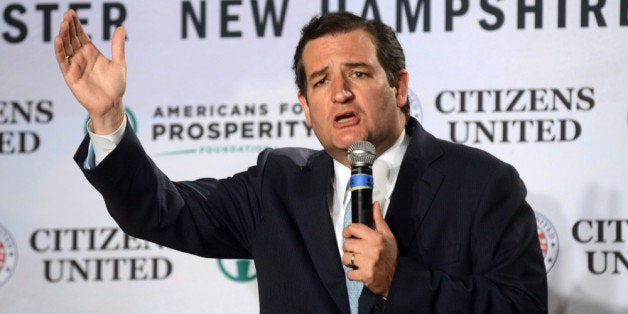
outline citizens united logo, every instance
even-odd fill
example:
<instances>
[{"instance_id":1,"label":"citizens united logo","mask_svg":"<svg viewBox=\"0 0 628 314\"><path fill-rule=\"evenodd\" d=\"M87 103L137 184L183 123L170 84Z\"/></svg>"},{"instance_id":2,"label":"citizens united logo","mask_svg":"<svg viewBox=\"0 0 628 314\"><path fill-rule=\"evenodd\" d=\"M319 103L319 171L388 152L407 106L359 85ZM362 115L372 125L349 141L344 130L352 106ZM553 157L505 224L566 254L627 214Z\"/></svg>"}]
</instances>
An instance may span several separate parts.
<instances>
[{"instance_id":1,"label":"citizens united logo","mask_svg":"<svg viewBox=\"0 0 628 314\"><path fill-rule=\"evenodd\" d=\"M243 283L252 281L252 280L256 279L256 275L254 267L251 262L251 260L226 260L218 259L218 264L221 271L225 276L234 281Z\"/></svg>"},{"instance_id":2,"label":"citizens united logo","mask_svg":"<svg viewBox=\"0 0 628 314\"><path fill-rule=\"evenodd\" d=\"M537 229L538 237L542 252L547 273L549 273L557 261L559 249L559 243L558 236L556 230L550 221L543 215L536 211L535 212L536 219L537 225Z\"/></svg>"},{"instance_id":3,"label":"citizens united logo","mask_svg":"<svg viewBox=\"0 0 628 314\"><path fill-rule=\"evenodd\" d=\"M0 225L0 287L6 283L14 272L17 262L17 247L13 238L6 228Z\"/></svg>"}]
</instances>

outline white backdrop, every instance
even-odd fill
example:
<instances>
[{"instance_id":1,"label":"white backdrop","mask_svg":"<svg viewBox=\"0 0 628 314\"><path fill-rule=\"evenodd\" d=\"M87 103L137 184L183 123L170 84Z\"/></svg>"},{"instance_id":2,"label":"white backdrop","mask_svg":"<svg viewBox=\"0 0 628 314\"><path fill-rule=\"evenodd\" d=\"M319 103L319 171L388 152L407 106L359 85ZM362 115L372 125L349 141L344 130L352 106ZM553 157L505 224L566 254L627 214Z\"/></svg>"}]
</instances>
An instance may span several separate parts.
<instances>
[{"instance_id":1,"label":"white backdrop","mask_svg":"<svg viewBox=\"0 0 628 314\"><path fill-rule=\"evenodd\" d=\"M627 185L628 135L628 0L589 1L382 1L353 0L162 1L79 2L3 1L0 5L0 208L0 303L5 313L51 313L176 312L250 313L259 311L253 264L246 261L220 261L187 255L124 236L107 213L101 198L83 177L71 158L82 137L86 114L65 86L54 58L52 42L64 11L73 4L95 44L109 56L111 24L123 20L127 30L128 87L124 101L146 150L166 173L176 180L228 176L251 165L263 147L298 146L321 147L303 123L290 68L301 26L326 5L333 11L344 3L346 10L379 19L395 28L406 51L414 113L428 130L439 137L479 147L516 166L529 189L528 200L537 213L541 240L546 249L551 313L624 313L628 311L628 189ZM265 12L272 8L277 13L263 24Z\"/></svg>"}]
</instances>

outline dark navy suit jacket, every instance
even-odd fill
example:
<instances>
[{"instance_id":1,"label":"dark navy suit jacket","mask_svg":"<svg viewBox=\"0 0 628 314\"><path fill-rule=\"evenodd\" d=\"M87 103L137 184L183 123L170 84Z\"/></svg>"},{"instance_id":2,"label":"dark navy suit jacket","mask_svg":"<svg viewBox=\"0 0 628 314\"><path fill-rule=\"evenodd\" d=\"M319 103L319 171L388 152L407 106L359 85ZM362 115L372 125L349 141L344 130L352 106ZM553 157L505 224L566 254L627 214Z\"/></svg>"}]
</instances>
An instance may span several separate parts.
<instances>
[{"instance_id":1,"label":"dark navy suit jacket","mask_svg":"<svg viewBox=\"0 0 628 314\"><path fill-rule=\"evenodd\" d=\"M127 234L179 250L206 257L254 259L259 287L260 312L267 313L349 313L349 305L343 270L338 252L327 200L333 175L332 158L324 151L293 148L266 150L259 154L257 165L226 179L204 179L186 182L171 182L152 162L128 126L125 135L115 150L92 170L82 169L90 140L86 137L75 155L75 159L92 185L102 194L111 215ZM360 298L360 312L405 313L409 312L432 313L534 313L547 311L547 290L546 275L533 212L525 200L526 190L515 169L482 151L436 139L411 118L405 130L411 137L385 218L395 236L399 250L399 258L387 301L365 289Z\"/></svg>"}]
</instances>

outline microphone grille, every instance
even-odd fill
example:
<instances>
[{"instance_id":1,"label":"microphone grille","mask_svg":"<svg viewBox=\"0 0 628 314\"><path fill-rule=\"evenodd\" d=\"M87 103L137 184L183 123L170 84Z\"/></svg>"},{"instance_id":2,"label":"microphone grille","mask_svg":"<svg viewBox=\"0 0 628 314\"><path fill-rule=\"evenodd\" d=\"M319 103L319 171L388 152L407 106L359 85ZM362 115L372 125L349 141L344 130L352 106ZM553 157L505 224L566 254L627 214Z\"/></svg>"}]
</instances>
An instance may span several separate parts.
<instances>
[{"instance_id":1,"label":"microphone grille","mask_svg":"<svg viewBox=\"0 0 628 314\"><path fill-rule=\"evenodd\" d=\"M367 141L357 141L352 144L348 149L347 154L348 159L352 167L353 166L372 165L376 158L375 152L376 152L375 148L373 144Z\"/></svg>"}]
</instances>

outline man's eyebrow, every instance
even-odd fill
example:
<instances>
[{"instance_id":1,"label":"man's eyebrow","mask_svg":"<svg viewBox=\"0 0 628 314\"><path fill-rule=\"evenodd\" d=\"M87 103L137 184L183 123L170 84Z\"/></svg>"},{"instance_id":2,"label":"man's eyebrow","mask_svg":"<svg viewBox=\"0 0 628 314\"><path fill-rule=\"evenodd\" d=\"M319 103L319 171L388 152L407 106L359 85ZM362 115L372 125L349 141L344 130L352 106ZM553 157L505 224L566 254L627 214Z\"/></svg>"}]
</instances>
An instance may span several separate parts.
<instances>
[{"instance_id":1,"label":"man's eyebrow","mask_svg":"<svg viewBox=\"0 0 628 314\"><path fill-rule=\"evenodd\" d=\"M360 68L358 67L365 68L371 68L371 65L368 64L364 62L348 62L350 63L345 63L342 65L348 68Z\"/></svg>"},{"instance_id":2,"label":"man's eyebrow","mask_svg":"<svg viewBox=\"0 0 628 314\"><path fill-rule=\"evenodd\" d=\"M369 64L364 62L346 62L348 63L343 63L343 67L350 68L371 68L373 67ZM314 78L322 75L326 72L327 72L329 68L330 67L326 66L321 69L314 72L309 75L308 78L310 80Z\"/></svg>"},{"instance_id":3,"label":"man's eyebrow","mask_svg":"<svg viewBox=\"0 0 628 314\"><path fill-rule=\"evenodd\" d=\"M325 67L312 73L308 76L308 79L312 79L323 74L328 71L328 66L325 66Z\"/></svg>"}]
</instances>

